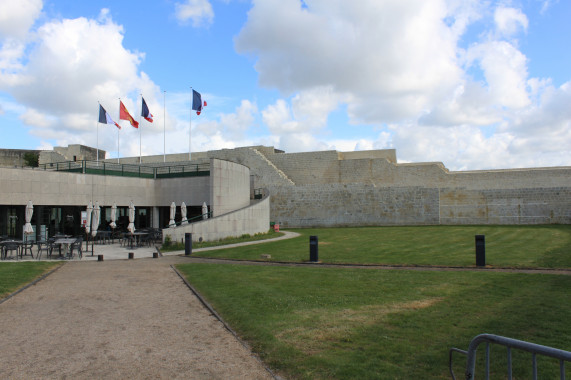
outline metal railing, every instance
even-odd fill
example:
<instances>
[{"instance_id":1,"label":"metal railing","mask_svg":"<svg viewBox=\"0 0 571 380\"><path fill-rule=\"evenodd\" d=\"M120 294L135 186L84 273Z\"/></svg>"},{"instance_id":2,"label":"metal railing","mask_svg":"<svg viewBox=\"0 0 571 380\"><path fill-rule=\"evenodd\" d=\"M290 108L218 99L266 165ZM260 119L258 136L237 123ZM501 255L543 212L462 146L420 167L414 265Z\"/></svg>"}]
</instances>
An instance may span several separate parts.
<instances>
[{"instance_id":1,"label":"metal railing","mask_svg":"<svg viewBox=\"0 0 571 380\"><path fill-rule=\"evenodd\" d=\"M456 352L467 356L465 380L475 380L476 353L478 346L482 343L486 343L485 373L486 379L490 379L490 343L501 345L507 347L507 379L512 380L512 348L530 352L532 355L532 365L533 379L537 380L537 355L547 356L559 360L560 374L560 379L565 380L565 362L571 362L571 352L515 339L489 334L482 334L473 338L470 343L467 351L456 348L451 348L449 352L449 368L453 379L456 380L452 365L453 353Z\"/></svg>"},{"instance_id":2,"label":"metal railing","mask_svg":"<svg viewBox=\"0 0 571 380\"><path fill-rule=\"evenodd\" d=\"M188 224L190 224L204 220L204 215L206 214L201 214L187 219ZM178 227L182 225L182 221L175 221L174 225L171 224L164 228L177 227ZM208 211L206 215L207 219L213 218L212 217L213 213L212 211Z\"/></svg>"},{"instance_id":3,"label":"metal railing","mask_svg":"<svg viewBox=\"0 0 571 380\"><path fill-rule=\"evenodd\" d=\"M133 164L124 164L108 162L82 160L84 161L75 161L59 162L39 165L39 169L49 171L58 171L88 174L119 176L128 177L151 178L156 179L167 178L198 176L210 176L210 163L198 164L169 165L163 166L149 166Z\"/></svg>"}]
</instances>

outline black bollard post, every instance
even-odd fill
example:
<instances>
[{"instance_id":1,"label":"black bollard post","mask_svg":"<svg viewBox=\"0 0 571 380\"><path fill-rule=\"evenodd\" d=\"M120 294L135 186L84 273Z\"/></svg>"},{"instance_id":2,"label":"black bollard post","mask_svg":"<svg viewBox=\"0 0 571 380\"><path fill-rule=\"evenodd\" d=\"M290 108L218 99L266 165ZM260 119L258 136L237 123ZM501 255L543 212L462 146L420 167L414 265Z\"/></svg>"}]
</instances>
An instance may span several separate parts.
<instances>
[{"instance_id":1,"label":"black bollard post","mask_svg":"<svg viewBox=\"0 0 571 380\"><path fill-rule=\"evenodd\" d=\"M318 262L318 236L310 236L310 262Z\"/></svg>"},{"instance_id":2,"label":"black bollard post","mask_svg":"<svg viewBox=\"0 0 571 380\"><path fill-rule=\"evenodd\" d=\"M191 255L192 253L192 233L185 233L185 255Z\"/></svg>"},{"instance_id":3,"label":"black bollard post","mask_svg":"<svg viewBox=\"0 0 571 380\"><path fill-rule=\"evenodd\" d=\"M485 235L475 235L475 239L476 259L476 266L480 267L484 267L486 265L485 254Z\"/></svg>"}]
</instances>

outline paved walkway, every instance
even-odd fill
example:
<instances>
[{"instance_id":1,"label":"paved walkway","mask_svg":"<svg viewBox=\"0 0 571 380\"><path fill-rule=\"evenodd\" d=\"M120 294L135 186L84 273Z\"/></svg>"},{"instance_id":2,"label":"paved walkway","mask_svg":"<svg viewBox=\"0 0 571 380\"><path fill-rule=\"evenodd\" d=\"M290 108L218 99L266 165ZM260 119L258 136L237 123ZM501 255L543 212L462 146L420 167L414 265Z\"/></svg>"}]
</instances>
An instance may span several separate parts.
<instances>
[{"instance_id":1,"label":"paved walkway","mask_svg":"<svg viewBox=\"0 0 571 380\"><path fill-rule=\"evenodd\" d=\"M65 265L41 281L0 304L0 320L4 321L0 333L0 378L20 379L39 378L65 378L82 379L101 378L142 379L147 378L184 379L271 379L272 375L264 367L198 300L171 267L172 264L193 261L181 255L184 251L165 253L163 257L153 258L156 247L127 248L114 245L95 245L93 253L85 251L83 258L66 261ZM287 232L280 239L296 237L297 233ZM265 241L257 241L228 246L259 244ZM97 263L98 255L103 255L105 261ZM129 252L133 252L134 260L128 260Z\"/></svg>"},{"instance_id":2,"label":"paved walkway","mask_svg":"<svg viewBox=\"0 0 571 380\"><path fill-rule=\"evenodd\" d=\"M3 324L0 334L0 379L60 378L87 379L97 378L132 379L156 378L175 379L270 379L271 375L263 366L193 295L170 265L187 261L185 257L163 257L156 259L94 261L71 261L43 280L0 305L0 318Z\"/></svg>"}]
</instances>

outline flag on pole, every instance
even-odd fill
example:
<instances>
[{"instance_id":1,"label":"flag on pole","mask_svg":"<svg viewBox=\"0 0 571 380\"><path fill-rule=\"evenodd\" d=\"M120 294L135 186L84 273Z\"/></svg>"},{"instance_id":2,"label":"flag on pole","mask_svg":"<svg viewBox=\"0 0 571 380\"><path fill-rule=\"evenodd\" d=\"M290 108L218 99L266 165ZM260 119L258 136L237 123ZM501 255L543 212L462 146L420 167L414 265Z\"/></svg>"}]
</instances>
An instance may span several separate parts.
<instances>
[{"instance_id":1,"label":"flag on pole","mask_svg":"<svg viewBox=\"0 0 571 380\"><path fill-rule=\"evenodd\" d=\"M132 126L136 128L138 128L139 123L131 116L122 102L121 100L120 102L120 119L129 121Z\"/></svg>"},{"instance_id":2,"label":"flag on pole","mask_svg":"<svg viewBox=\"0 0 571 380\"><path fill-rule=\"evenodd\" d=\"M199 116L204 106L208 106L207 105L206 101L202 102L201 94L194 90L192 90L193 92L193 99L192 110L196 110L196 114Z\"/></svg>"},{"instance_id":3,"label":"flag on pole","mask_svg":"<svg viewBox=\"0 0 571 380\"><path fill-rule=\"evenodd\" d=\"M121 126L112 120L112 119L105 109L100 105L99 114L99 123L107 124L111 124L116 126L117 128L121 129Z\"/></svg>"},{"instance_id":4,"label":"flag on pole","mask_svg":"<svg viewBox=\"0 0 571 380\"><path fill-rule=\"evenodd\" d=\"M148 107L143 97L142 99L142 107L141 116L151 123L153 122L153 116L150 112Z\"/></svg>"}]
</instances>

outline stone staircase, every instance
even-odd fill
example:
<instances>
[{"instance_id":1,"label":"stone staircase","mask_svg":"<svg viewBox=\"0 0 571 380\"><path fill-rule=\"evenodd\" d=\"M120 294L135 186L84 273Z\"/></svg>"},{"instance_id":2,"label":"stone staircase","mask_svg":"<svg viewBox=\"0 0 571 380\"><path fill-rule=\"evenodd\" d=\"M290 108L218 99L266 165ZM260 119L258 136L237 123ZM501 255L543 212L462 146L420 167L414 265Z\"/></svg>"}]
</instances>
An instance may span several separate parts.
<instances>
[{"instance_id":1,"label":"stone staircase","mask_svg":"<svg viewBox=\"0 0 571 380\"><path fill-rule=\"evenodd\" d=\"M262 153L256 149L254 148L247 148L249 149L253 152L266 164L267 164L272 172L274 172L280 177L282 181L285 181L287 185L295 186L295 184L283 171L278 168ZM263 172L267 172L267 169L265 170L262 169Z\"/></svg>"}]
</instances>

